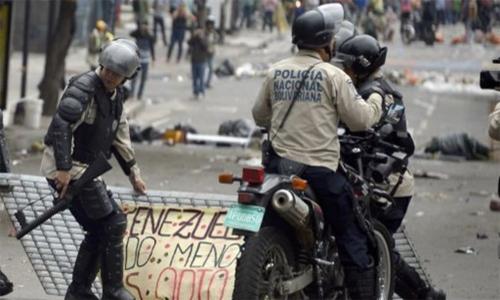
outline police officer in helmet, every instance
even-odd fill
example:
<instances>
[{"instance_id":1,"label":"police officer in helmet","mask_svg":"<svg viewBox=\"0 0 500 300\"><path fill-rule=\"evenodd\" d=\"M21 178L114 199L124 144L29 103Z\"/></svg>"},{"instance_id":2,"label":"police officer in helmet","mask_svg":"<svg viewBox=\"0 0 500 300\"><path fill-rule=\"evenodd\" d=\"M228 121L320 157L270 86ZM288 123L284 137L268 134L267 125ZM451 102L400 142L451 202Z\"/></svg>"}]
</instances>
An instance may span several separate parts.
<instances>
[{"instance_id":1,"label":"police officer in helmet","mask_svg":"<svg viewBox=\"0 0 500 300\"><path fill-rule=\"evenodd\" d=\"M51 122L44 141L46 145L42 160L41 170L51 186L56 189L61 197L66 193L67 188L71 181L76 180L102 151L108 159L113 154L128 177L135 191L144 195L146 188L145 183L141 178L140 173L131 144L128 124L123 108L125 93L123 83L135 75L139 66L138 48L133 42L123 39L111 41L102 51L99 58L100 68L81 74L72 79L66 88ZM123 287L123 237L127 223L126 216L114 200L111 192L107 190L105 183L99 178L86 185L73 201L69 209L86 233L75 262L72 281L65 296L65 300L91 300L98 299L90 290L100 268L103 287L103 299L112 300L129 300L135 298Z\"/></svg>"},{"instance_id":2,"label":"police officer in helmet","mask_svg":"<svg viewBox=\"0 0 500 300\"><path fill-rule=\"evenodd\" d=\"M338 36L338 46L335 61L343 66L344 70L352 79L362 97L367 100L374 94L385 94L384 103L397 103L403 107L403 96L386 81L380 69L385 63L388 49L380 46L377 40L368 35L343 34L342 38ZM406 213L409 204L414 192L414 177L407 169L407 165L399 170L395 170L389 177L389 186L387 191L393 196L394 202L382 215L376 217L384 224L391 234L395 233L401 224ZM397 251L393 248L393 259L396 270L395 287L395 292L404 299L446 299L444 291L438 291L424 282L414 268L407 264ZM404 112L395 124L391 124L392 130L386 133L384 140L388 142L402 147L409 158L414 152L415 146L412 138L407 129L406 118ZM379 125L388 124L382 119Z\"/></svg>"},{"instance_id":3,"label":"police officer in helmet","mask_svg":"<svg viewBox=\"0 0 500 300\"><path fill-rule=\"evenodd\" d=\"M314 191L325 213L325 219L331 223L339 248L340 257L346 274L346 283L352 299L375 299L375 279L374 260L369 251L367 234L359 227L353 209L353 203L349 185L345 177L337 171L340 153L337 129L339 121L344 122L353 131L366 130L378 121L382 114L382 95L374 94L366 102L358 95L350 78L340 69L328 63L334 57L335 43L334 35L338 31L343 20L343 10L341 4L326 4L304 13L294 21L292 29L293 43L300 49L297 54L276 63L269 70L252 111L256 124L268 129L273 151L266 169L268 173L294 173L307 180Z\"/></svg>"}]
</instances>

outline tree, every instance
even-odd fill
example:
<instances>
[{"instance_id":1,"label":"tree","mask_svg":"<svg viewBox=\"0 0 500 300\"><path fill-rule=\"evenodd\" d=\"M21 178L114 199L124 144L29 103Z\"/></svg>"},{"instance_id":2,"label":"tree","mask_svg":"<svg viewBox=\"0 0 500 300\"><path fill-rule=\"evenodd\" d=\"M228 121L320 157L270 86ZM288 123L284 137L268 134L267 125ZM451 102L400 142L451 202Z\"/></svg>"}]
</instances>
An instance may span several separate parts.
<instances>
[{"instance_id":1,"label":"tree","mask_svg":"<svg viewBox=\"0 0 500 300\"><path fill-rule=\"evenodd\" d=\"M49 41L48 50L46 54L45 68L43 77L38 87L40 93L39 98L44 100L43 111L43 115L51 115L55 112L59 95L61 84L64 80L65 66L65 59L73 37L75 24L76 0L61 0L59 3L59 12L56 27Z\"/></svg>"}]
</instances>

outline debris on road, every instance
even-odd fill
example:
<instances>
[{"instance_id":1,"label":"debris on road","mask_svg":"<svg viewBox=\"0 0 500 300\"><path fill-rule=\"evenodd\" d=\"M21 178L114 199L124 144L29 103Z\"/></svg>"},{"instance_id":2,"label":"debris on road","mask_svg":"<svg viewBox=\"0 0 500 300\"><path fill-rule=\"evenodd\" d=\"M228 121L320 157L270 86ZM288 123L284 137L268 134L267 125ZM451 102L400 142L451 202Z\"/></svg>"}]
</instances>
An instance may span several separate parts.
<instances>
[{"instance_id":1,"label":"debris on road","mask_svg":"<svg viewBox=\"0 0 500 300\"><path fill-rule=\"evenodd\" d=\"M461 247L455 250L455 253L458 253L470 255L477 255L478 253L478 251L472 247L471 246L467 246L465 247Z\"/></svg>"},{"instance_id":2,"label":"debris on road","mask_svg":"<svg viewBox=\"0 0 500 300\"><path fill-rule=\"evenodd\" d=\"M420 178L437 179L444 180L449 179L449 176L447 174L435 172L419 170L415 170L414 169L413 174L415 178Z\"/></svg>"},{"instance_id":3,"label":"debris on road","mask_svg":"<svg viewBox=\"0 0 500 300\"><path fill-rule=\"evenodd\" d=\"M488 160L489 156L489 148L481 143L477 140L466 133L460 133L458 134L453 134L441 137L434 137L427 144L424 151L428 153L434 153L439 152L446 155L450 155L461 156L468 160Z\"/></svg>"},{"instance_id":4,"label":"debris on road","mask_svg":"<svg viewBox=\"0 0 500 300\"><path fill-rule=\"evenodd\" d=\"M490 209L491 211L500 212L500 201L497 197L496 199L492 199L490 202Z\"/></svg>"},{"instance_id":5,"label":"debris on road","mask_svg":"<svg viewBox=\"0 0 500 300\"><path fill-rule=\"evenodd\" d=\"M487 239L489 238L487 234L485 233L480 232L476 234L476 238L482 240Z\"/></svg>"},{"instance_id":6,"label":"debris on road","mask_svg":"<svg viewBox=\"0 0 500 300\"><path fill-rule=\"evenodd\" d=\"M233 76L235 73L235 69L233 64L227 59L225 59L221 64L220 66L216 68L214 72L217 77L222 77Z\"/></svg>"},{"instance_id":7,"label":"debris on road","mask_svg":"<svg viewBox=\"0 0 500 300\"><path fill-rule=\"evenodd\" d=\"M44 151L45 147L44 141L40 140L32 143L31 148L31 152L34 153L40 153Z\"/></svg>"},{"instance_id":8,"label":"debris on road","mask_svg":"<svg viewBox=\"0 0 500 300\"><path fill-rule=\"evenodd\" d=\"M228 136L243 137L247 137L252 136L255 129L255 125L251 120L247 119L239 119L235 120L231 120L225 121L219 126L218 131L218 135Z\"/></svg>"},{"instance_id":9,"label":"debris on road","mask_svg":"<svg viewBox=\"0 0 500 300\"><path fill-rule=\"evenodd\" d=\"M269 68L269 64L260 64L244 63L243 65L239 66L236 70L235 75L237 79L252 77L261 77L266 75Z\"/></svg>"},{"instance_id":10,"label":"debris on road","mask_svg":"<svg viewBox=\"0 0 500 300\"><path fill-rule=\"evenodd\" d=\"M421 217L425 214L424 213L423 211L419 211L416 213L416 217Z\"/></svg>"}]
</instances>

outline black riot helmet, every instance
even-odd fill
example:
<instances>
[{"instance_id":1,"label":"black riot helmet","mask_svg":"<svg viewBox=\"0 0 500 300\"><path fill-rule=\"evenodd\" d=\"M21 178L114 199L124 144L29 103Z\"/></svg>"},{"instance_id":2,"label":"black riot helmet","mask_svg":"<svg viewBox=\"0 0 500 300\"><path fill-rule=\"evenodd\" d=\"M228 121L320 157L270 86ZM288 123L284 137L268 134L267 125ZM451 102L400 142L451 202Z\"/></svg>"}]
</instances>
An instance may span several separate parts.
<instances>
[{"instance_id":1,"label":"black riot helmet","mask_svg":"<svg viewBox=\"0 0 500 300\"><path fill-rule=\"evenodd\" d=\"M328 46L336 33L339 29L344 17L343 7L340 4L337 3L333 4L325 4L304 13L295 20L292 26L292 43L297 45L298 47L312 49L322 48Z\"/></svg>"},{"instance_id":2,"label":"black riot helmet","mask_svg":"<svg viewBox=\"0 0 500 300\"><path fill-rule=\"evenodd\" d=\"M342 63L344 67L349 68L357 75L361 77L365 77L369 75L385 64L387 52L387 47L381 47L376 39L369 35L363 34L352 37L346 40L340 45L337 48L335 61Z\"/></svg>"}]
</instances>

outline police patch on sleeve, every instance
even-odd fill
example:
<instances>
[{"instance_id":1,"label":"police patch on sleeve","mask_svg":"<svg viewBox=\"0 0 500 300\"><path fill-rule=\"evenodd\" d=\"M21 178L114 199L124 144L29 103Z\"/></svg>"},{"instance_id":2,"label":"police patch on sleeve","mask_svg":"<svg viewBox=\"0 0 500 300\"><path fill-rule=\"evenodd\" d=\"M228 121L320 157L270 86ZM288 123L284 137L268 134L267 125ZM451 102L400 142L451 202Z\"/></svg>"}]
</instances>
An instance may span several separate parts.
<instances>
[{"instance_id":1,"label":"police patch on sleeve","mask_svg":"<svg viewBox=\"0 0 500 300\"><path fill-rule=\"evenodd\" d=\"M355 101L358 100L363 100L363 98L358 94L356 89L351 79L349 78L345 80L349 89L349 91L353 96Z\"/></svg>"}]
</instances>

